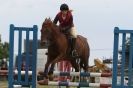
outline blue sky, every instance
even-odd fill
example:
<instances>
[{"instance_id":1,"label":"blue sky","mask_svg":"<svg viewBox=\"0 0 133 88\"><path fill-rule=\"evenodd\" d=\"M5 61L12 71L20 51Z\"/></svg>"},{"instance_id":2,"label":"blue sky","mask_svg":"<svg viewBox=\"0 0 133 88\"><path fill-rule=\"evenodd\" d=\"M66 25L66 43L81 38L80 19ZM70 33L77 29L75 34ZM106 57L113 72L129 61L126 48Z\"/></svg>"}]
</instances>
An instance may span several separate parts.
<instances>
[{"instance_id":1,"label":"blue sky","mask_svg":"<svg viewBox=\"0 0 133 88\"><path fill-rule=\"evenodd\" d=\"M30 27L34 25L38 25L39 31L40 29L42 24L42 23L46 17L51 17L53 20L58 10L59 12L59 8L62 3L66 3L69 5L70 9L74 10L73 13L74 19L74 23L77 29L78 34L80 34L86 37L87 38L90 45L91 51L90 61L93 62L93 59L99 57L97 58L108 57L106 58L112 57L113 47L113 31L115 26L117 26L123 29L133 29L133 0L0 0L0 33L2 36L2 41L8 41L9 39L9 26L10 24L14 24L16 26L25 26ZM38 33L38 37L40 38L40 31Z\"/></svg>"}]
</instances>

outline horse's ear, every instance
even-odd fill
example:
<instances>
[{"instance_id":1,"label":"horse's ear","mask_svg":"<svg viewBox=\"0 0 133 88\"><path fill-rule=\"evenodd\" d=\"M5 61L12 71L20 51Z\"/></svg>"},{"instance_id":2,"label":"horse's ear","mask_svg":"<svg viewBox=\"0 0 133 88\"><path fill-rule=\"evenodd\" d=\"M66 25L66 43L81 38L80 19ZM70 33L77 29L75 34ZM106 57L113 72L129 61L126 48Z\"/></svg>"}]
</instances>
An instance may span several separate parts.
<instances>
[{"instance_id":1,"label":"horse's ear","mask_svg":"<svg viewBox=\"0 0 133 88\"><path fill-rule=\"evenodd\" d=\"M50 16L48 19L49 20L51 20Z\"/></svg>"},{"instance_id":2,"label":"horse's ear","mask_svg":"<svg viewBox=\"0 0 133 88\"><path fill-rule=\"evenodd\" d=\"M45 22L47 19L48 18L45 18Z\"/></svg>"}]
</instances>

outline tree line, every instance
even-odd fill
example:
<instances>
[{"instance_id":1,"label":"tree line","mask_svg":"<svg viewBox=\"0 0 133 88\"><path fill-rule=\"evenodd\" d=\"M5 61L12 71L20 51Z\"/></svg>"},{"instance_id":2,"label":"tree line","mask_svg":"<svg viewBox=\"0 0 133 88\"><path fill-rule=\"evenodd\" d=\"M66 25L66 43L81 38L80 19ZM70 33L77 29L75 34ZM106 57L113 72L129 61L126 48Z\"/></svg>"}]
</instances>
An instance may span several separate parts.
<instances>
[{"instance_id":1,"label":"tree line","mask_svg":"<svg viewBox=\"0 0 133 88\"><path fill-rule=\"evenodd\" d=\"M0 59L7 58L5 59L9 58L9 43L7 42L2 42L1 35L0 36Z\"/></svg>"}]
</instances>

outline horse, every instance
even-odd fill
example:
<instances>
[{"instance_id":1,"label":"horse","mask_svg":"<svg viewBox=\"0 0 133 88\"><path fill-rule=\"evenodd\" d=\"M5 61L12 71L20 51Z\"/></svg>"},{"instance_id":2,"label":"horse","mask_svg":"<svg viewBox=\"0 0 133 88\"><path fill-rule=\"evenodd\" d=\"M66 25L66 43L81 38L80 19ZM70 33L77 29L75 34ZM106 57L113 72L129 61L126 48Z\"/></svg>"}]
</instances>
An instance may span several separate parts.
<instances>
[{"instance_id":1,"label":"horse","mask_svg":"<svg viewBox=\"0 0 133 88\"><path fill-rule=\"evenodd\" d=\"M66 60L71 61L69 62L73 65L72 66L75 70L77 73L79 70L79 65L87 72L88 70L89 65L88 64L90 53L90 48L86 38L80 35L77 36L75 48L78 54L78 57L74 58L70 56L68 52L70 52L70 48L69 50L70 45L68 39L65 34L60 31L60 27L58 25L54 24L50 18L46 18L42 25L41 32L41 45L43 45L47 44L48 46L47 61L45 65L44 74L43 73L44 77L44 78L48 78L48 74L52 74L53 72L55 63L56 63L62 60ZM80 59L80 63L79 64L77 63L77 59ZM49 72L48 69L51 64L50 70L49 68Z\"/></svg>"}]
</instances>

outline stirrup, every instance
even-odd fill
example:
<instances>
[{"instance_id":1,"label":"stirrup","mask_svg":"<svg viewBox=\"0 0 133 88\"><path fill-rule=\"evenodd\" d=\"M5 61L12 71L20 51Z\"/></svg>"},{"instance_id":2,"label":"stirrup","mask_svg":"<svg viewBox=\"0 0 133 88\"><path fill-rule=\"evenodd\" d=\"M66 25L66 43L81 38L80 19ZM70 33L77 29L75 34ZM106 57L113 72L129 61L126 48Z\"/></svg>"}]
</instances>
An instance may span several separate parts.
<instances>
[{"instance_id":1,"label":"stirrup","mask_svg":"<svg viewBox=\"0 0 133 88\"><path fill-rule=\"evenodd\" d=\"M76 50L73 50L71 54L72 56L73 57L79 56L78 55Z\"/></svg>"}]
</instances>

